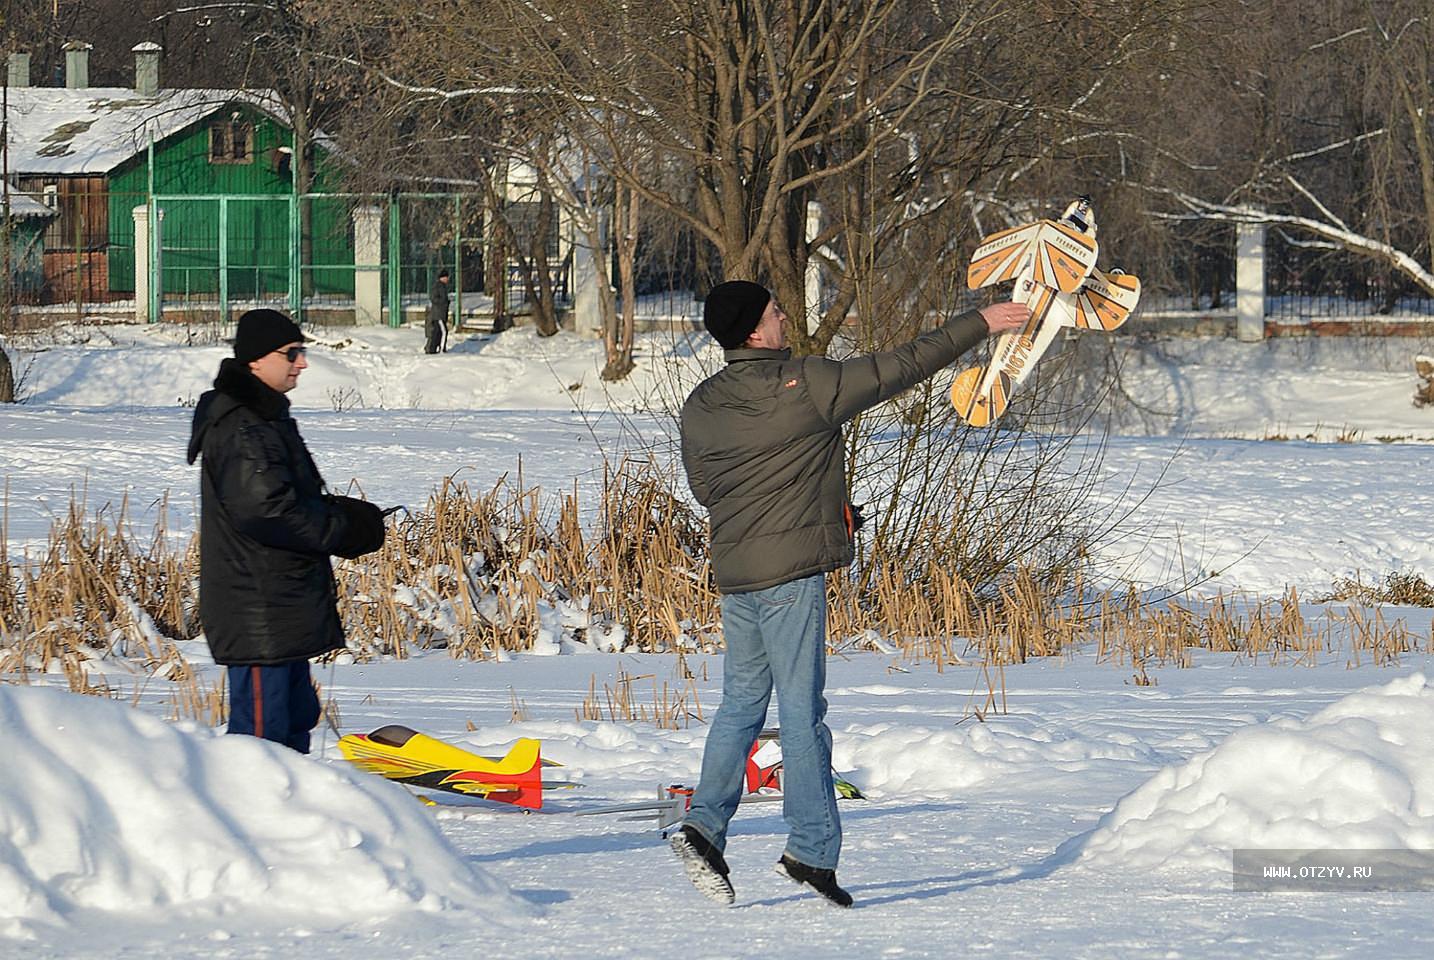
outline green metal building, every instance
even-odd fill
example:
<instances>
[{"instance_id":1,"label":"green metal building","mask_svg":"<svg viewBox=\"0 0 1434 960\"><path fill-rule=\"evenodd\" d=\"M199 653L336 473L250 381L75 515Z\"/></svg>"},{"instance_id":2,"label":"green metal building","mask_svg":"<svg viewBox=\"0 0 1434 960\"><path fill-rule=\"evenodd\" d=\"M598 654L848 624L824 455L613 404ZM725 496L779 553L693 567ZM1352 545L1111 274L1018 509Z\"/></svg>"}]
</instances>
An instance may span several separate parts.
<instances>
[{"instance_id":1,"label":"green metal building","mask_svg":"<svg viewBox=\"0 0 1434 960\"><path fill-rule=\"evenodd\" d=\"M159 228L163 292L193 302L227 295L241 299L288 291L300 253L311 268L302 276L305 292L353 295L353 254L348 205L342 198L309 201L296 197L292 174L293 138L283 105L269 93L234 90L163 89L158 86L158 46L137 45L135 88L95 88L87 86L87 44L66 46L66 87L30 87L27 56L11 53L8 66L11 189L31 196L54 212L44 234L42 302L101 302L135 297L135 209L153 206ZM321 136L314 145L315 192L325 189L332 150Z\"/></svg>"}]
</instances>

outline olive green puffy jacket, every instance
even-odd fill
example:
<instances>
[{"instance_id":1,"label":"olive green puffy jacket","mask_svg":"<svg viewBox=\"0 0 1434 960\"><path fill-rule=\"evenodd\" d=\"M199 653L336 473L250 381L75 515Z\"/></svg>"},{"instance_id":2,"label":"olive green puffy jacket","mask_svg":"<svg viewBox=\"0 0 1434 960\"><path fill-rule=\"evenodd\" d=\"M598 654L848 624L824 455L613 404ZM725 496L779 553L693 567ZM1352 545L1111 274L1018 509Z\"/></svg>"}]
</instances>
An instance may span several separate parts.
<instances>
[{"instance_id":1,"label":"olive green puffy jacket","mask_svg":"<svg viewBox=\"0 0 1434 960\"><path fill-rule=\"evenodd\" d=\"M969 311L895 349L839 362L816 356L793 359L788 350L738 348L726 351L727 366L697 386L685 402L681 416L682 456L691 490L710 513L712 562L718 587L724 594L755 591L851 564L854 545L847 509L842 426L863 411L928 378L985 338L987 327L979 313Z\"/></svg>"}]
</instances>

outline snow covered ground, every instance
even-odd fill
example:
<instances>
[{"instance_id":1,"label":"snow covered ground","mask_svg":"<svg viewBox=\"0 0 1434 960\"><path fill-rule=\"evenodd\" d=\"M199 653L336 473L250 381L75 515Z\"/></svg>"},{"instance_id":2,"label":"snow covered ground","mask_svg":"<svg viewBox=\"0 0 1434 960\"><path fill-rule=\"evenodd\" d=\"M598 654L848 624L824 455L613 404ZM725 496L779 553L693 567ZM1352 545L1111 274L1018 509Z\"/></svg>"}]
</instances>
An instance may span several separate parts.
<instances>
[{"instance_id":1,"label":"snow covered ground","mask_svg":"<svg viewBox=\"0 0 1434 960\"><path fill-rule=\"evenodd\" d=\"M851 913L824 907L772 873L785 833L776 803L741 809L728 847L738 905L725 911L697 896L649 824L575 814L601 804L649 799L661 784L696 781L704 729L577 720L585 696L627 673L641 698L677 676L674 658L650 656L517 657L506 663L454 662L440 655L319 670L346 733L397 721L488 753L531 735L581 789L550 792L544 810L424 811L395 786L347 769L324 731L311 759L162 720L165 699L152 685L134 695L138 708L29 687L0 686L0 723L10 744L0 785L0 957L430 957L464 955L639 957L1230 956L1234 954L1428 956L1434 948L1428 892L1234 893L1228 852L1240 846L1434 848L1434 689L1427 641L1395 667L1354 669L1338 649L1311 667L1271 666L1205 653L1189 669L1153 668L1154 686L1134 685L1130 671L1081 656L1006 669L1007 712L974 717L989 687L977 666L936 669L869 652L831 658L829 688L836 765L870 797L841 804L847 835L840 875L858 900ZM1422 519L1434 512L1427 483L1434 412L1411 407L1413 342L1292 341L1254 345L1167 340L1127 362L1126 379L1175 414L1161 426L1123 426L1106 459L1113 480L1150 488L1121 542L1105 546L1111 567L1146 585L1215 573L1210 586L1268 596L1290 584L1316 592L1340 576L1434 570ZM659 412L719 358L697 338L646 336L634 382L602 390L599 346L564 334L544 342L523 330L460 342L448 356L422 357L419 330L326 331L293 398L304 434L332 486L354 479L373 500L416 504L453 472L481 487L516 469L546 490L597 483L601 460L637 451L670 456L670 422ZM193 529L196 474L182 459L190 409L226 350L185 344L180 328L104 327L63 332L33 352L9 343L28 402L0 410L0 460L12 557L40 541L75 489L95 508L125 496L141 529L167 493L176 532ZM707 716L720 700L721 658L688 655ZM1385 610L1428 638L1429 611Z\"/></svg>"}]
</instances>

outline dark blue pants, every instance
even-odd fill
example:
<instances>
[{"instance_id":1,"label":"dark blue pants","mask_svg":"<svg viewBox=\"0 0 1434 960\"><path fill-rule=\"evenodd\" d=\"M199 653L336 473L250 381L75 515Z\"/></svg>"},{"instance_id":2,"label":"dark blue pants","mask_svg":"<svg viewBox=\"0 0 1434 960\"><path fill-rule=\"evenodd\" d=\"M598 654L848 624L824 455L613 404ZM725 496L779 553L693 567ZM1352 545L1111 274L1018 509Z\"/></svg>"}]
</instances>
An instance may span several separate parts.
<instances>
[{"instance_id":1,"label":"dark blue pants","mask_svg":"<svg viewBox=\"0 0 1434 960\"><path fill-rule=\"evenodd\" d=\"M227 733L252 735L286 745L301 753L309 753L310 733L318 724L321 713L320 701L311 679L308 660L298 660L282 664L267 666L229 666L230 712Z\"/></svg>"}]
</instances>

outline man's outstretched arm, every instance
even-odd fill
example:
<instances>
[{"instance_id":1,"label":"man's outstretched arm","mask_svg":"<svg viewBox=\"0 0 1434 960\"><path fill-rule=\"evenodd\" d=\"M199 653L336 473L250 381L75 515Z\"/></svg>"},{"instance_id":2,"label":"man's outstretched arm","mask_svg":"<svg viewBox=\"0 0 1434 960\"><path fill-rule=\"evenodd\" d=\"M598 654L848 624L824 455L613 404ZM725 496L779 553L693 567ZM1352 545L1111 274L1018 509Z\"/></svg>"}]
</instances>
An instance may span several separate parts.
<instances>
[{"instance_id":1,"label":"man's outstretched arm","mask_svg":"<svg viewBox=\"0 0 1434 960\"><path fill-rule=\"evenodd\" d=\"M824 418L834 425L844 423L865 410L929 378L987 337L1017 330L1030 318L1030 310L1024 305L1006 301L963 314L893 350L859 357L841 362L819 360L808 365L807 371L812 398Z\"/></svg>"}]
</instances>

